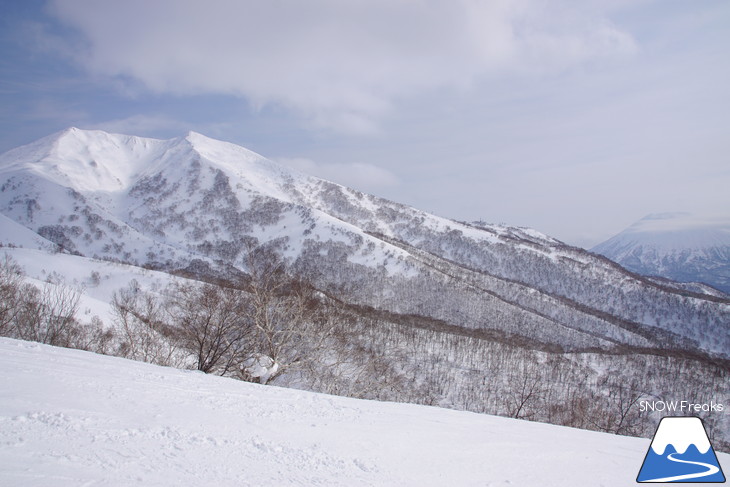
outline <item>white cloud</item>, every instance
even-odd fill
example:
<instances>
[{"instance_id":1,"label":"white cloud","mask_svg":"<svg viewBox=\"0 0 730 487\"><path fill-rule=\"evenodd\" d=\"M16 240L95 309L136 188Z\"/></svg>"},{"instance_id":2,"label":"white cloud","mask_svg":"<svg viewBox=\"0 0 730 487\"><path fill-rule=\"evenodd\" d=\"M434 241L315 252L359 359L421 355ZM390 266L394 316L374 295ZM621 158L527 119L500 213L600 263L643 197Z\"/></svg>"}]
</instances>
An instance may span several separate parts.
<instances>
[{"instance_id":1,"label":"white cloud","mask_svg":"<svg viewBox=\"0 0 730 487\"><path fill-rule=\"evenodd\" d=\"M662 232L701 231L707 229L715 229L720 232L730 233L730 215L724 214L706 214L700 215L684 212L675 212L671 213L653 214L647 216L630 227L630 231L639 233L644 232L649 232L651 233Z\"/></svg>"},{"instance_id":2,"label":"white cloud","mask_svg":"<svg viewBox=\"0 0 730 487\"><path fill-rule=\"evenodd\" d=\"M366 192L377 192L381 188L396 186L399 182L397 177L388 170L371 164L362 163L336 164L319 163L307 158L277 158L276 161L293 168L301 172L315 176Z\"/></svg>"},{"instance_id":3,"label":"white cloud","mask_svg":"<svg viewBox=\"0 0 730 487\"><path fill-rule=\"evenodd\" d=\"M520 71L553 72L590 60L630 52L635 48L631 36L608 22L598 10L577 9L569 2L544 2L537 0L316 0L302 1L218 0L128 0L124 2L92 0L52 0L49 11L67 25L80 31L83 48L75 46L74 57L93 74L139 83L153 92L183 94L221 93L242 97L259 106L273 103L292 109L316 125L348 132L377 132L380 120L399 99L443 88L463 88L496 73Z\"/></svg>"}]
</instances>

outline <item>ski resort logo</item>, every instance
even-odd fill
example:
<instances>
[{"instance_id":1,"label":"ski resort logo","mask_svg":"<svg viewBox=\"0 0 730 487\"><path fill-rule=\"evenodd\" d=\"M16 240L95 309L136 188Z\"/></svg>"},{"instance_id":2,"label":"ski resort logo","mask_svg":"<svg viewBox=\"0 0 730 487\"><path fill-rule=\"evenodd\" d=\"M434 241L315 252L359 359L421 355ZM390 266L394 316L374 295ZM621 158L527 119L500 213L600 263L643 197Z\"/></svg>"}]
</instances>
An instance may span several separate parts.
<instances>
[{"instance_id":1,"label":"ski resort logo","mask_svg":"<svg viewBox=\"0 0 730 487\"><path fill-rule=\"evenodd\" d=\"M708 437L701 418L695 417L665 417L660 422L637 477L637 482L642 483L669 482L704 483L724 483L726 479Z\"/></svg>"}]
</instances>

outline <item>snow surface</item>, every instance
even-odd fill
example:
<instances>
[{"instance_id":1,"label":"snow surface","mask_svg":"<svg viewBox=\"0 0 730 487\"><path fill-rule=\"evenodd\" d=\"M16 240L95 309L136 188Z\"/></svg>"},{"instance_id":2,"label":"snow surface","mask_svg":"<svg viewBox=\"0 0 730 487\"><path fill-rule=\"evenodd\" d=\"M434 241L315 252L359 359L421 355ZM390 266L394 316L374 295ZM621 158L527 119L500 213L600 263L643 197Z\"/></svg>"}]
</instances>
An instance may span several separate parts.
<instances>
[{"instance_id":1,"label":"snow surface","mask_svg":"<svg viewBox=\"0 0 730 487\"><path fill-rule=\"evenodd\" d=\"M0 342L0 486L119 486L134 485L157 486L204 485L227 486L315 485L512 486L633 486L650 441L485 415L413 405L356 400L255 384L76 351L2 338ZM718 454L721 463L730 464L730 455Z\"/></svg>"},{"instance_id":2,"label":"snow surface","mask_svg":"<svg viewBox=\"0 0 730 487\"><path fill-rule=\"evenodd\" d=\"M4 246L19 246L37 249L51 249L55 247L55 244L43 238L36 233L2 214L0 214L0 244Z\"/></svg>"}]
</instances>

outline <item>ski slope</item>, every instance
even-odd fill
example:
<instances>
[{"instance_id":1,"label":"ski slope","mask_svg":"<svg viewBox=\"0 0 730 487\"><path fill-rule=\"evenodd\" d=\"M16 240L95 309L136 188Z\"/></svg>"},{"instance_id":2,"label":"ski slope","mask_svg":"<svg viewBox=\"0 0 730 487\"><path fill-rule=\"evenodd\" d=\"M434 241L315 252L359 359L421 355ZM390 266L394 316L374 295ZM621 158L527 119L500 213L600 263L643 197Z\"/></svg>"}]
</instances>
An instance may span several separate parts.
<instances>
[{"instance_id":1,"label":"ski slope","mask_svg":"<svg viewBox=\"0 0 730 487\"><path fill-rule=\"evenodd\" d=\"M255 384L27 342L1 338L0 343L0 486L174 486L189 485L234 486L370 485L437 486L633 486L650 440L616 436L550 425L421 406L350 399ZM730 465L730 455L718 454L721 463Z\"/></svg>"}]
</instances>

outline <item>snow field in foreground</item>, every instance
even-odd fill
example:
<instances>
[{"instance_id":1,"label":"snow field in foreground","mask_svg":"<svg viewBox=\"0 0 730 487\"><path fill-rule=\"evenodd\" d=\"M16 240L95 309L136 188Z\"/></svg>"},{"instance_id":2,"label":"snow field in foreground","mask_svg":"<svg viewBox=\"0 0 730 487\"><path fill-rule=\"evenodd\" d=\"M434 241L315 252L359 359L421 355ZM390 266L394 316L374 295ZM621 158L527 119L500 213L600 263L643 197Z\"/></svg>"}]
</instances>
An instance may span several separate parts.
<instances>
[{"instance_id":1,"label":"snow field in foreground","mask_svg":"<svg viewBox=\"0 0 730 487\"><path fill-rule=\"evenodd\" d=\"M185 485L246 486L318 485L509 486L633 486L650 440L616 436L550 425L421 406L350 399L255 384L27 342L0 338L0 485L7 486L181 486ZM730 455L718 454L722 465L730 465Z\"/></svg>"}]
</instances>

